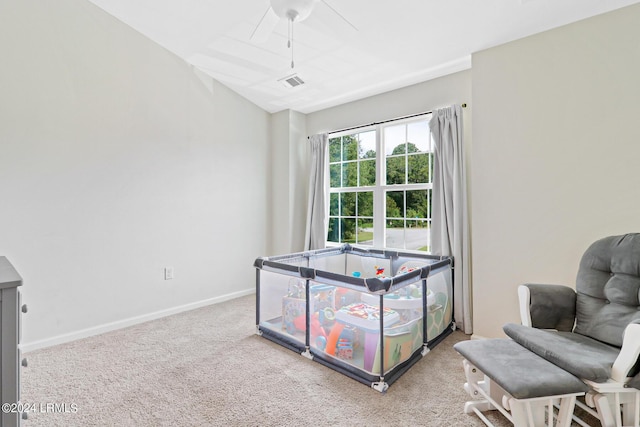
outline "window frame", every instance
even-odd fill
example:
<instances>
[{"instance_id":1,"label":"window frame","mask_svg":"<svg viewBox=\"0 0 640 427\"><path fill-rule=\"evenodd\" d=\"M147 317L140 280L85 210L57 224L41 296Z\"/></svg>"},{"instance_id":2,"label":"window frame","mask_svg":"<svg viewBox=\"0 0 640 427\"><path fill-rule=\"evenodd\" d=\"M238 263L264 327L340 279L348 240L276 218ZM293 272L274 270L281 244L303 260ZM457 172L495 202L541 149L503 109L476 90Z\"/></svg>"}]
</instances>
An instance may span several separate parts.
<instances>
[{"instance_id":1,"label":"window frame","mask_svg":"<svg viewBox=\"0 0 640 427\"><path fill-rule=\"evenodd\" d=\"M424 190L428 191L429 198L428 213L424 221L428 223L428 241L430 250L431 235L430 237L433 210L432 203L433 179L433 159L434 151L433 140L430 130L428 134L429 144L427 153L431 155L429 162L429 183L408 183L408 159L411 154L405 149L404 157L405 161L405 184L387 184L387 156L385 150L385 129L392 126L405 125L405 133L410 123L429 121L431 117L431 112L402 119L392 120L381 123L354 128L347 130L329 133L328 136L329 140L340 137L375 131L376 147L376 180L375 185L348 187L332 187L329 183L328 194L328 200L330 204L331 194L369 192L373 192L373 240L372 247L387 248L387 209L386 196L389 191L405 191L404 204L404 228L407 229L406 191ZM344 216L329 215L329 220L334 219L355 218L357 223L358 216ZM326 246L336 246L345 242L328 241L329 235L327 234ZM342 159L338 162L332 162L329 158L329 167L333 164L349 162ZM393 248L407 250L406 248ZM420 251L426 253L430 251Z\"/></svg>"}]
</instances>

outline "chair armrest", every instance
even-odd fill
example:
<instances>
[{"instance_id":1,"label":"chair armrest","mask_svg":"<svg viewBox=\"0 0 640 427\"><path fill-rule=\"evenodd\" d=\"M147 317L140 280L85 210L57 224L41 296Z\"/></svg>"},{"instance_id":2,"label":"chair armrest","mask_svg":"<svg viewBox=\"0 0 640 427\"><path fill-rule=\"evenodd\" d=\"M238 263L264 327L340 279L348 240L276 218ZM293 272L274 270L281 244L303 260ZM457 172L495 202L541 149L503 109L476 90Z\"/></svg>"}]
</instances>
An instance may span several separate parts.
<instances>
[{"instance_id":1,"label":"chair armrest","mask_svg":"<svg viewBox=\"0 0 640 427\"><path fill-rule=\"evenodd\" d=\"M575 323L576 307L576 294L574 290L568 286L558 285L528 284L518 286L518 294L520 306L521 323L526 326L542 329L554 329L560 331L572 331Z\"/></svg>"},{"instance_id":2,"label":"chair armrest","mask_svg":"<svg viewBox=\"0 0 640 427\"><path fill-rule=\"evenodd\" d=\"M640 383L640 372L636 372L640 361L640 319L636 319L629 324L625 329L623 337L623 342L621 350L612 367L611 378L616 381L623 383L627 381L627 377L636 375L631 381L630 385L636 388Z\"/></svg>"}]
</instances>

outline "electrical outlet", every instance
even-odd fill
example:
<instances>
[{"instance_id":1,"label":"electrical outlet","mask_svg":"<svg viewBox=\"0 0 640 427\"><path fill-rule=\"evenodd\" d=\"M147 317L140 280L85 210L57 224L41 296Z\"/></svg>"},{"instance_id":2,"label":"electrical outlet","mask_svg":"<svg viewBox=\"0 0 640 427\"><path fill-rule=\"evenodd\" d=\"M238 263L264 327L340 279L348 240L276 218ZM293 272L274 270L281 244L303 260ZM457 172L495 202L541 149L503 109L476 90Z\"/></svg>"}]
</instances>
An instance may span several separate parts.
<instances>
[{"instance_id":1,"label":"electrical outlet","mask_svg":"<svg viewBox=\"0 0 640 427\"><path fill-rule=\"evenodd\" d=\"M174 278L174 271L173 267L165 267L164 270L164 279L166 280L170 280Z\"/></svg>"}]
</instances>

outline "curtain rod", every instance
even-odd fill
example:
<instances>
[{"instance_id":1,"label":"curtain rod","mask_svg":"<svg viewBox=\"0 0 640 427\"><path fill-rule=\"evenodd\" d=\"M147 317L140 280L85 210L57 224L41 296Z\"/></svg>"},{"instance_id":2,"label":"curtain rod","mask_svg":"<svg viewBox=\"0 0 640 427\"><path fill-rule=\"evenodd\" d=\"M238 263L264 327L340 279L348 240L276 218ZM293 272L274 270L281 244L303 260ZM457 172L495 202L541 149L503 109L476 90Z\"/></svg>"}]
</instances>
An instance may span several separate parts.
<instances>
[{"instance_id":1,"label":"curtain rod","mask_svg":"<svg viewBox=\"0 0 640 427\"><path fill-rule=\"evenodd\" d=\"M372 123L363 125L355 126L327 132L329 134L342 132L357 129L364 127L373 126L377 125L391 122L399 120L407 119L424 115L433 113L430 111L426 111L424 112L418 113L387 120ZM461 108L466 108L468 104L465 103L461 104ZM307 138L310 139L309 135Z\"/></svg>"}]
</instances>

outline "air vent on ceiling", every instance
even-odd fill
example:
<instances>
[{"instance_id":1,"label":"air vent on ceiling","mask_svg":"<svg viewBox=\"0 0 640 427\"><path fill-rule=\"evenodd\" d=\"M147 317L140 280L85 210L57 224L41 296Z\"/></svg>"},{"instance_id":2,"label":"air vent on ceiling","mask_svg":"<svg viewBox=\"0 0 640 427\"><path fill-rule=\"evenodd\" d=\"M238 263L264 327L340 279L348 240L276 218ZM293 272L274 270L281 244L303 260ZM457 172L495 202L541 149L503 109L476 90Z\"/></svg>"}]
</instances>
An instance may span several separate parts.
<instances>
[{"instance_id":1,"label":"air vent on ceiling","mask_svg":"<svg viewBox=\"0 0 640 427\"><path fill-rule=\"evenodd\" d=\"M285 87L290 88L296 87L304 84L305 83L298 75L294 74L288 76L278 80L278 81L282 83Z\"/></svg>"}]
</instances>

